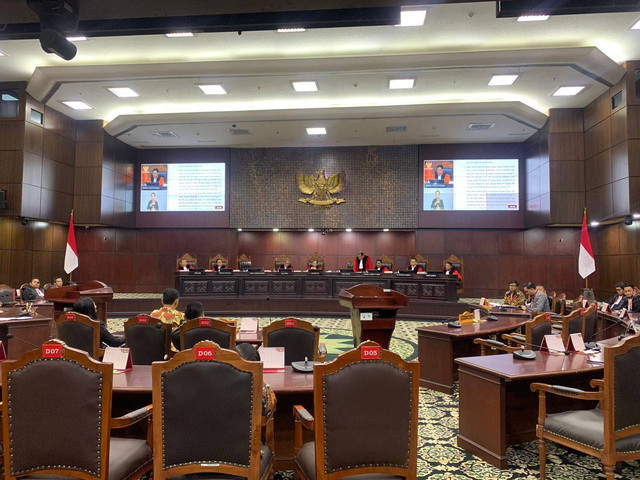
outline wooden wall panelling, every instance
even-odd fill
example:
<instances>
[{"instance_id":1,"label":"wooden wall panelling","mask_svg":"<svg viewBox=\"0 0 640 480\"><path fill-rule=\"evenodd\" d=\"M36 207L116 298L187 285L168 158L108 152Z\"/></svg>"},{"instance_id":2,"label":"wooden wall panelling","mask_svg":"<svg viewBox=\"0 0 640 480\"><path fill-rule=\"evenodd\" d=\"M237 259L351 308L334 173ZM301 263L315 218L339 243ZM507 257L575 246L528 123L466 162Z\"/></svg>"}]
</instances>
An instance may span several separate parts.
<instances>
[{"instance_id":1,"label":"wooden wall panelling","mask_svg":"<svg viewBox=\"0 0 640 480\"><path fill-rule=\"evenodd\" d=\"M610 97L610 93L608 90L584 108L584 131L587 131L606 118L610 115L611 108Z\"/></svg>"},{"instance_id":2,"label":"wooden wall panelling","mask_svg":"<svg viewBox=\"0 0 640 480\"><path fill-rule=\"evenodd\" d=\"M640 98L637 93L636 88L636 70L640 70L640 61L627 61L626 64L627 71L626 78L626 89L628 93L626 100L627 105L640 106Z\"/></svg>"},{"instance_id":3,"label":"wooden wall panelling","mask_svg":"<svg viewBox=\"0 0 640 480\"><path fill-rule=\"evenodd\" d=\"M586 159L584 167L585 187L585 191L591 190L598 187L611 183L612 179L612 152L620 146L616 146L614 149L608 150L594 156Z\"/></svg>"},{"instance_id":4,"label":"wooden wall panelling","mask_svg":"<svg viewBox=\"0 0 640 480\"><path fill-rule=\"evenodd\" d=\"M586 157L590 157L611 147L611 142L610 117L606 117L605 119L588 130L585 131L584 138L584 152Z\"/></svg>"},{"instance_id":5,"label":"wooden wall panelling","mask_svg":"<svg viewBox=\"0 0 640 480\"><path fill-rule=\"evenodd\" d=\"M76 140L76 121L70 117L47 106L44 106L44 129L49 131L57 136L67 139L73 142Z\"/></svg>"}]
</instances>

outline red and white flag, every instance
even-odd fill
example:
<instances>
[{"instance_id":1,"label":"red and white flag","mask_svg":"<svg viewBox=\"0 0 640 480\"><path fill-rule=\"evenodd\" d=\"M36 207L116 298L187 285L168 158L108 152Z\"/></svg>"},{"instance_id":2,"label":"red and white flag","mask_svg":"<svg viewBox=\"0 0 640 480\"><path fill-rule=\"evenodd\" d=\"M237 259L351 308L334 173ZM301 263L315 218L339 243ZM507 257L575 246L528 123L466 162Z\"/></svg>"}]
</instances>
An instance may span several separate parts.
<instances>
[{"instance_id":1,"label":"red and white flag","mask_svg":"<svg viewBox=\"0 0 640 480\"><path fill-rule=\"evenodd\" d=\"M64 263L64 269L67 274L71 272L79 266L75 237L73 223L73 211L71 215L67 242Z\"/></svg>"},{"instance_id":2,"label":"red and white flag","mask_svg":"<svg viewBox=\"0 0 640 480\"><path fill-rule=\"evenodd\" d=\"M596 270L595 261L587 228L586 217L586 210L583 217L579 257L579 273L582 278L586 278Z\"/></svg>"}]
</instances>

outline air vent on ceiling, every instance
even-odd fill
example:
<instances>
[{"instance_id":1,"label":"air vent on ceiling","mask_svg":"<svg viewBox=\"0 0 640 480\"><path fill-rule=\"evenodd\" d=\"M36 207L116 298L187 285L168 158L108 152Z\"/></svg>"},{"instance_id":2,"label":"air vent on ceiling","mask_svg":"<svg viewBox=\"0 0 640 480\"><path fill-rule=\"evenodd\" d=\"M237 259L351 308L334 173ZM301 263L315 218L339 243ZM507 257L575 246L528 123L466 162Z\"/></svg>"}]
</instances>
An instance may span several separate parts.
<instances>
[{"instance_id":1,"label":"air vent on ceiling","mask_svg":"<svg viewBox=\"0 0 640 480\"><path fill-rule=\"evenodd\" d=\"M407 126L387 126L386 129L386 133L391 133L406 132L407 128Z\"/></svg>"},{"instance_id":2,"label":"air vent on ceiling","mask_svg":"<svg viewBox=\"0 0 640 480\"><path fill-rule=\"evenodd\" d=\"M178 137L178 134L172 131L154 131L156 132L152 132L154 136L155 136L162 138L173 138Z\"/></svg>"},{"instance_id":3,"label":"air vent on ceiling","mask_svg":"<svg viewBox=\"0 0 640 480\"><path fill-rule=\"evenodd\" d=\"M474 131L483 130L488 130L494 127L496 125L492 123L470 123L467 128L470 130Z\"/></svg>"},{"instance_id":4,"label":"air vent on ceiling","mask_svg":"<svg viewBox=\"0 0 640 480\"><path fill-rule=\"evenodd\" d=\"M234 128L229 128L228 131L230 135L251 135L251 133L248 129Z\"/></svg>"}]
</instances>

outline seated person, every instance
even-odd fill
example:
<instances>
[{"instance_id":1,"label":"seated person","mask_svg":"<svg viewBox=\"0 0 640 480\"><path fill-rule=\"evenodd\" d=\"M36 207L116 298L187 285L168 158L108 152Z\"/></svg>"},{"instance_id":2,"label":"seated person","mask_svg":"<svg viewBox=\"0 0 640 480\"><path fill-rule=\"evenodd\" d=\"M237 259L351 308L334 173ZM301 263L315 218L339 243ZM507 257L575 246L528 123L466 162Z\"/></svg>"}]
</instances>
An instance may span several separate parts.
<instances>
[{"instance_id":1,"label":"seated person","mask_svg":"<svg viewBox=\"0 0 640 480\"><path fill-rule=\"evenodd\" d=\"M222 269L226 268L223 262L220 258L218 258L213 266L212 270L218 272Z\"/></svg>"},{"instance_id":2,"label":"seated person","mask_svg":"<svg viewBox=\"0 0 640 480\"><path fill-rule=\"evenodd\" d=\"M163 177L159 175L159 172L157 168L152 169L152 174L151 183L157 183L160 187L165 186L165 181Z\"/></svg>"},{"instance_id":3,"label":"seated person","mask_svg":"<svg viewBox=\"0 0 640 480\"><path fill-rule=\"evenodd\" d=\"M172 350L177 352L180 344L179 329L185 319L183 313L176 310L179 303L179 294L177 290L173 288L167 288L163 291L162 302L162 307L151 312L152 317L160 319L163 323L172 325Z\"/></svg>"},{"instance_id":4,"label":"seated person","mask_svg":"<svg viewBox=\"0 0 640 480\"><path fill-rule=\"evenodd\" d=\"M519 290L518 286L520 286L516 280L509 281L509 287L504 296L504 305L517 306L519 307L525 305L526 301L526 298L523 292Z\"/></svg>"},{"instance_id":5,"label":"seated person","mask_svg":"<svg viewBox=\"0 0 640 480\"><path fill-rule=\"evenodd\" d=\"M309 270L311 270L322 271L323 269L321 265L319 265L317 260L313 260L311 264L308 269Z\"/></svg>"},{"instance_id":6,"label":"seated person","mask_svg":"<svg viewBox=\"0 0 640 480\"><path fill-rule=\"evenodd\" d=\"M388 268L383 266L382 264L382 260L381 259L377 259L376 261L375 270L379 271L382 273L384 273L388 271Z\"/></svg>"},{"instance_id":7,"label":"seated person","mask_svg":"<svg viewBox=\"0 0 640 480\"><path fill-rule=\"evenodd\" d=\"M415 258L411 258L410 260L410 264L407 270L418 273L419 272L423 272L424 270L418 265L416 260Z\"/></svg>"},{"instance_id":8,"label":"seated person","mask_svg":"<svg viewBox=\"0 0 640 480\"><path fill-rule=\"evenodd\" d=\"M201 302L191 302L186 306L184 317L185 321L196 319L204 316L204 310L203 306Z\"/></svg>"},{"instance_id":9,"label":"seated person","mask_svg":"<svg viewBox=\"0 0 640 480\"><path fill-rule=\"evenodd\" d=\"M22 301L27 302L31 302L44 300L44 290L40 288L40 282L38 278L33 278L29 284L29 285L23 288L21 295Z\"/></svg>"},{"instance_id":10,"label":"seated person","mask_svg":"<svg viewBox=\"0 0 640 480\"><path fill-rule=\"evenodd\" d=\"M427 180L431 183L440 184L449 184L451 181L450 175L444 173L444 168L442 164L436 165L435 172L430 169Z\"/></svg>"},{"instance_id":11,"label":"seated person","mask_svg":"<svg viewBox=\"0 0 640 480\"><path fill-rule=\"evenodd\" d=\"M537 289L535 284L532 282L528 282L523 285L524 292L531 297L531 301L529 305L522 305L521 308L526 311L539 313L542 312L550 312L550 307L547 295L543 290Z\"/></svg>"},{"instance_id":12,"label":"seated person","mask_svg":"<svg viewBox=\"0 0 640 480\"><path fill-rule=\"evenodd\" d=\"M460 282L463 280L461 275L457 269L458 268L455 268L451 262L446 262L445 264L445 268L444 273L447 275L452 275L457 277L458 278L458 282Z\"/></svg>"},{"instance_id":13,"label":"seated person","mask_svg":"<svg viewBox=\"0 0 640 480\"><path fill-rule=\"evenodd\" d=\"M179 266L178 271L190 271L193 267L189 264L188 263L186 259L181 259L180 262Z\"/></svg>"},{"instance_id":14,"label":"seated person","mask_svg":"<svg viewBox=\"0 0 640 480\"><path fill-rule=\"evenodd\" d=\"M633 285L627 284L624 289L625 298L622 302L622 308L626 308L628 312L632 312L636 313L640 312L640 296L635 290Z\"/></svg>"},{"instance_id":15,"label":"seated person","mask_svg":"<svg viewBox=\"0 0 640 480\"><path fill-rule=\"evenodd\" d=\"M277 271L278 270L287 270L292 271L294 270L291 264L291 261L288 257L284 262L284 264L282 265L278 265Z\"/></svg>"},{"instance_id":16,"label":"seated person","mask_svg":"<svg viewBox=\"0 0 640 480\"><path fill-rule=\"evenodd\" d=\"M270 416L274 413L276 404L276 397L272 389L267 383L263 381L262 396L262 416ZM234 349L243 360L260 362L261 360L259 353L254 346L248 343L239 343Z\"/></svg>"},{"instance_id":17,"label":"seated person","mask_svg":"<svg viewBox=\"0 0 640 480\"><path fill-rule=\"evenodd\" d=\"M94 320L97 320L96 307L95 302L89 297L81 297L73 304L72 308L74 312L84 315ZM109 332L104 322L100 320L100 342L112 347L121 347L124 343L124 336L115 336Z\"/></svg>"},{"instance_id":18,"label":"seated person","mask_svg":"<svg viewBox=\"0 0 640 480\"><path fill-rule=\"evenodd\" d=\"M49 288L58 288L63 286L63 280L61 276L57 276L53 278L52 286Z\"/></svg>"},{"instance_id":19,"label":"seated person","mask_svg":"<svg viewBox=\"0 0 640 480\"><path fill-rule=\"evenodd\" d=\"M353 272L362 272L368 270L372 270L373 268L372 262L370 257L365 255L363 252L358 252L354 259L353 266Z\"/></svg>"},{"instance_id":20,"label":"seated person","mask_svg":"<svg viewBox=\"0 0 640 480\"><path fill-rule=\"evenodd\" d=\"M612 310L620 310L625 307L623 307L623 299L625 298L624 289L627 285L625 282L618 282L615 287L616 293L613 297L606 301L606 302Z\"/></svg>"}]
</instances>

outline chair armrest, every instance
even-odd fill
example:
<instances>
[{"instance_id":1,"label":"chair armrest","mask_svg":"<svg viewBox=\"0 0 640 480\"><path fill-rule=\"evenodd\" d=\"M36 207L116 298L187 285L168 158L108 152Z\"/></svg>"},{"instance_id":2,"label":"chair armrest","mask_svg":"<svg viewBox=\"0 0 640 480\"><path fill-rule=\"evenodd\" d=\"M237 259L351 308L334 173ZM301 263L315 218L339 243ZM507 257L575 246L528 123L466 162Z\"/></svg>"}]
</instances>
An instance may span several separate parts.
<instances>
[{"instance_id":1,"label":"chair armrest","mask_svg":"<svg viewBox=\"0 0 640 480\"><path fill-rule=\"evenodd\" d=\"M327 350L326 346L323 342L319 344L318 353L318 361L322 362L326 362L326 358Z\"/></svg>"},{"instance_id":2,"label":"chair armrest","mask_svg":"<svg viewBox=\"0 0 640 480\"><path fill-rule=\"evenodd\" d=\"M151 405L146 406L131 412L123 416L117 417L111 419L111 429L116 429L125 428L135 424L141 421L150 417L152 413L153 406Z\"/></svg>"},{"instance_id":3,"label":"chair armrest","mask_svg":"<svg viewBox=\"0 0 640 480\"><path fill-rule=\"evenodd\" d=\"M603 390L604 388L604 380L602 379L593 379L590 381L590 385L592 388L596 388L599 390Z\"/></svg>"},{"instance_id":4,"label":"chair armrest","mask_svg":"<svg viewBox=\"0 0 640 480\"><path fill-rule=\"evenodd\" d=\"M261 426L265 429L264 433L265 443L271 451L275 455L274 430L274 421L273 412L268 415L263 415L261 418Z\"/></svg>"},{"instance_id":5,"label":"chair armrest","mask_svg":"<svg viewBox=\"0 0 640 480\"><path fill-rule=\"evenodd\" d=\"M294 455L297 455L298 451L302 448L303 441L302 426L310 430L314 430L315 426L314 418L305 408L300 405L293 405L293 412L295 424L294 427Z\"/></svg>"},{"instance_id":6,"label":"chair armrest","mask_svg":"<svg viewBox=\"0 0 640 480\"><path fill-rule=\"evenodd\" d=\"M514 345L510 345L513 343L517 345L524 345L526 338L524 335L516 334L503 334L502 337L505 340L507 340L509 346L513 346Z\"/></svg>"},{"instance_id":7,"label":"chair armrest","mask_svg":"<svg viewBox=\"0 0 640 480\"><path fill-rule=\"evenodd\" d=\"M530 388L534 392L536 391L550 393L561 396L587 400L602 400L604 397L603 392L598 391L596 392L589 392L579 389L557 385L551 385L539 383L532 383Z\"/></svg>"}]
</instances>

